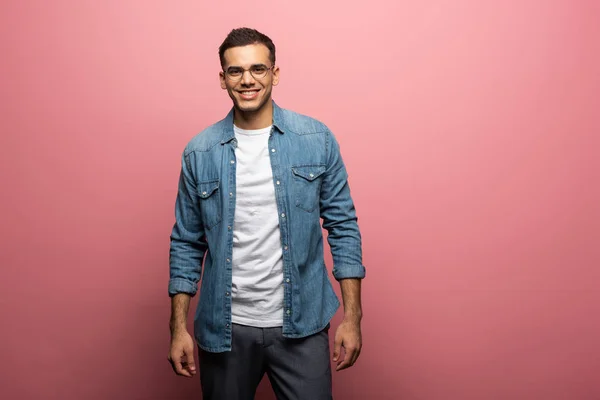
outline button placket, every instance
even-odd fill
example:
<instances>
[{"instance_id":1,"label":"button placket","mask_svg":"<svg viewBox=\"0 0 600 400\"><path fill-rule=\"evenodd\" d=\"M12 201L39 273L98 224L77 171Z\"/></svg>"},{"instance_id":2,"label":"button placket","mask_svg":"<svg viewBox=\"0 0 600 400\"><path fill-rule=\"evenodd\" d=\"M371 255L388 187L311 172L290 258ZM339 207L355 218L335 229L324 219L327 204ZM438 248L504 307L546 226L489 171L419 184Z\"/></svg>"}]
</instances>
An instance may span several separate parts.
<instances>
[{"instance_id":1,"label":"button placket","mask_svg":"<svg viewBox=\"0 0 600 400\"><path fill-rule=\"evenodd\" d=\"M235 181L236 167L235 150L232 151L230 162L231 166L229 170L229 184L230 188L229 197L230 197L229 204L230 209L235 207L234 193L235 189ZM231 328L231 295L230 291L231 286L227 285L225 293L225 297L227 298L226 307L227 310L225 315L226 325L225 325L228 330ZM228 275L231 283L231 256L232 248L230 244L229 249L229 256L226 260L227 265L226 272ZM232 225L228 225L227 227L228 233L230 237L232 229ZM237 147L237 141L235 138L232 142L234 149ZM230 218L230 224L233 222Z\"/></svg>"},{"instance_id":2,"label":"button placket","mask_svg":"<svg viewBox=\"0 0 600 400\"><path fill-rule=\"evenodd\" d=\"M280 167L277 162L276 151L276 144L272 143L276 139L277 135L273 136L272 133L269 139L269 144L271 159L271 165L273 173L273 177L275 182L277 206L280 213L279 215L281 219L280 228L281 235L286 243L288 240L288 230L285 209L285 197L283 194L282 178L279 169ZM284 315L286 320L291 317L291 310L290 306L291 300L291 278L285 278L284 285L284 301L286 305ZM285 276L290 276L288 263L289 259L288 245L284 244L283 247L284 255L283 253L284 273ZM284 330L288 329L288 322L284 322Z\"/></svg>"}]
</instances>

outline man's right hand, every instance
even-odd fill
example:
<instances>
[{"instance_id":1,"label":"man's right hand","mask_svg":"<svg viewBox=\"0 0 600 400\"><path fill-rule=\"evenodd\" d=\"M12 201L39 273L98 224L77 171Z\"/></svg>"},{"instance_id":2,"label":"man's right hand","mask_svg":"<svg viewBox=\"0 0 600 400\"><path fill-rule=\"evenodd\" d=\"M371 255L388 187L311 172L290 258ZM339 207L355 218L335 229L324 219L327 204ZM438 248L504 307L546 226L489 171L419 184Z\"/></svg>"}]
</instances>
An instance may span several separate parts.
<instances>
[{"instance_id":1,"label":"man's right hand","mask_svg":"<svg viewBox=\"0 0 600 400\"><path fill-rule=\"evenodd\" d=\"M170 351L168 359L177 375L191 377L196 374L196 367L194 357L194 342L190 334L185 329L172 335L171 340Z\"/></svg>"}]
</instances>

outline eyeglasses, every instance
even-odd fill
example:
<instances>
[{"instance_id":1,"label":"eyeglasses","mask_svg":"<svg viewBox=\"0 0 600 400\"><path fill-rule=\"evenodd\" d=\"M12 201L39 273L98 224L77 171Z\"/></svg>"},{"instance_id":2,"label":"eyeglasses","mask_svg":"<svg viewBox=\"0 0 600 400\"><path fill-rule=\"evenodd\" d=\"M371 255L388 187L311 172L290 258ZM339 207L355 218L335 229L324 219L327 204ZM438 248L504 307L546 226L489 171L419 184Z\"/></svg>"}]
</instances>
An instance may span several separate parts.
<instances>
[{"instance_id":1,"label":"eyeglasses","mask_svg":"<svg viewBox=\"0 0 600 400\"><path fill-rule=\"evenodd\" d=\"M224 70L226 77L233 81L239 81L244 75L245 71L249 71L252 76L256 79L261 79L266 76L268 71L273 69L275 65L268 67L263 64L254 64L249 69L245 69L240 67L230 67L226 70Z\"/></svg>"}]
</instances>

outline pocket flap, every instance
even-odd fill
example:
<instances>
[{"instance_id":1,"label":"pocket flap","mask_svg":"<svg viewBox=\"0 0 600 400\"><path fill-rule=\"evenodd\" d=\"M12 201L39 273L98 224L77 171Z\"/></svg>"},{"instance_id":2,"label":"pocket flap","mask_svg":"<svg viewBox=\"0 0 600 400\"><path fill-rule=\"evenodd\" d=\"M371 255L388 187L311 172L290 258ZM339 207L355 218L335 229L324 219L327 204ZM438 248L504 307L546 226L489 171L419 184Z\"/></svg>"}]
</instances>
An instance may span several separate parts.
<instances>
[{"instance_id":1,"label":"pocket flap","mask_svg":"<svg viewBox=\"0 0 600 400\"><path fill-rule=\"evenodd\" d=\"M200 182L198 189L200 197L204 199L205 199L211 196L219 187L219 180L212 180L210 181Z\"/></svg>"},{"instance_id":2,"label":"pocket flap","mask_svg":"<svg viewBox=\"0 0 600 400\"><path fill-rule=\"evenodd\" d=\"M325 172L326 168L324 165L314 165L312 166L300 166L292 167L292 172L296 175L301 177L309 181L313 181Z\"/></svg>"}]
</instances>

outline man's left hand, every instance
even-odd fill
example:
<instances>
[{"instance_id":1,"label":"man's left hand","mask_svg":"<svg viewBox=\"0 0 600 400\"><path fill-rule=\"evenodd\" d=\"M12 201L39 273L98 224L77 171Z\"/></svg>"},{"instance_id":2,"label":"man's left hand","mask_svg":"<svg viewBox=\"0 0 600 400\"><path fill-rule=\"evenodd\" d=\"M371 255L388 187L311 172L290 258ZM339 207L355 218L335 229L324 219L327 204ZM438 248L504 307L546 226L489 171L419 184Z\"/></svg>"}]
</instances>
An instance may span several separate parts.
<instances>
[{"instance_id":1,"label":"man's left hand","mask_svg":"<svg viewBox=\"0 0 600 400\"><path fill-rule=\"evenodd\" d=\"M362 346L362 340L359 320L348 319L344 318L344 319L337 329L335 334L333 360L337 363L336 372L345 369L354 365L360 354ZM344 357L341 359L341 347L344 347Z\"/></svg>"}]
</instances>

